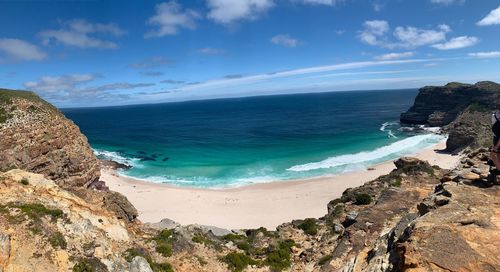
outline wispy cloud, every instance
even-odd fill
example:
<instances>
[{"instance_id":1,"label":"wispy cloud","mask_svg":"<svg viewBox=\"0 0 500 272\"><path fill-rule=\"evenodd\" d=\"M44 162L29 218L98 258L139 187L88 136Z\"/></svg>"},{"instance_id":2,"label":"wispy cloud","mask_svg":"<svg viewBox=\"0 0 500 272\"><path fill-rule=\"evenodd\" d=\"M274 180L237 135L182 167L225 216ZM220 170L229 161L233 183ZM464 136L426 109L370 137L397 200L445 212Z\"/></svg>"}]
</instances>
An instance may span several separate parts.
<instances>
[{"instance_id":1,"label":"wispy cloud","mask_svg":"<svg viewBox=\"0 0 500 272\"><path fill-rule=\"evenodd\" d=\"M221 49L209 47L204 47L206 48L201 48L197 50L200 53L206 55L221 55L225 53L225 51Z\"/></svg>"},{"instance_id":2,"label":"wispy cloud","mask_svg":"<svg viewBox=\"0 0 500 272\"><path fill-rule=\"evenodd\" d=\"M433 45L431 46L433 47L440 50L448 50L465 48L473 46L479 43L479 39L477 37L467 36L461 36L452 39L446 42Z\"/></svg>"},{"instance_id":3,"label":"wispy cloud","mask_svg":"<svg viewBox=\"0 0 500 272\"><path fill-rule=\"evenodd\" d=\"M209 11L207 17L212 20L218 23L223 24L228 24L243 20L254 20L260 15L268 10L275 5L273 0L237 0L239 1L231 0L207 0L207 4Z\"/></svg>"},{"instance_id":4,"label":"wispy cloud","mask_svg":"<svg viewBox=\"0 0 500 272\"><path fill-rule=\"evenodd\" d=\"M476 24L480 26L485 26L496 25L500 24L500 5L499 7L493 10L485 17Z\"/></svg>"},{"instance_id":5,"label":"wispy cloud","mask_svg":"<svg viewBox=\"0 0 500 272\"><path fill-rule=\"evenodd\" d=\"M467 1L465 0L430 0L430 2L434 4L443 5L447 6L455 4L463 4Z\"/></svg>"},{"instance_id":6,"label":"wispy cloud","mask_svg":"<svg viewBox=\"0 0 500 272\"><path fill-rule=\"evenodd\" d=\"M374 57L374 59L379 60L393 60L412 57L416 54L413 52L402 52L400 53L389 53L381 55Z\"/></svg>"},{"instance_id":7,"label":"wispy cloud","mask_svg":"<svg viewBox=\"0 0 500 272\"><path fill-rule=\"evenodd\" d=\"M63 23L62 29L52 29L41 31L38 35L43 39L43 43L46 45L50 44L51 40L68 46L72 46L80 48L89 48L112 49L116 48L119 46L114 42L93 36L96 35L103 35L117 37L124 35L126 32L117 25L113 23L105 24L99 24L91 23L81 19L76 19Z\"/></svg>"},{"instance_id":8,"label":"wispy cloud","mask_svg":"<svg viewBox=\"0 0 500 272\"><path fill-rule=\"evenodd\" d=\"M144 59L138 62L130 64L130 67L140 69L146 69L158 67L174 63L172 61L164 57L160 56L156 56L150 58Z\"/></svg>"},{"instance_id":9,"label":"wispy cloud","mask_svg":"<svg viewBox=\"0 0 500 272\"><path fill-rule=\"evenodd\" d=\"M295 2L300 2L305 4L322 5L335 6L337 3L343 1L341 0L295 0Z\"/></svg>"},{"instance_id":10,"label":"wispy cloud","mask_svg":"<svg viewBox=\"0 0 500 272\"><path fill-rule=\"evenodd\" d=\"M182 84L186 82L184 81L178 80L166 79L168 80L164 80L160 81L160 83L171 84Z\"/></svg>"},{"instance_id":11,"label":"wispy cloud","mask_svg":"<svg viewBox=\"0 0 500 272\"><path fill-rule=\"evenodd\" d=\"M25 88L35 91L40 92L47 93L51 93L63 91L70 91L75 89L79 86L86 84L102 76L95 74L74 74L72 75L66 75L55 77L49 76L45 76L36 81L32 81L24 83Z\"/></svg>"},{"instance_id":12,"label":"wispy cloud","mask_svg":"<svg viewBox=\"0 0 500 272\"><path fill-rule=\"evenodd\" d=\"M47 58L47 55L40 49L37 46L25 41L18 39L14 39L4 38L0 40L0 52L2 52L9 58L15 60L29 61L32 60L39 61Z\"/></svg>"},{"instance_id":13,"label":"wispy cloud","mask_svg":"<svg viewBox=\"0 0 500 272\"><path fill-rule=\"evenodd\" d=\"M164 75L164 73L163 72L155 71L145 71L141 72L142 75L147 76L156 77Z\"/></svg>"},{"instance_id":14,"label":"wispy cloud","mask_svg":"<svg viewBox=\"0 0 500 272\"><path fill-rule=\"evenodd\" d=\"M296 39L291 37L287 34L281 34L273 37L272 37L270 41L274 44L283 46L293 48L298 46L300 42Z\"/></svg>"},{"instance_id":15,"label":"wispy cloud","mask_svg":"<svg viewBox=\"0 0 500 272\"><path fill-rule=\"evenodd\" d=\"M500 51L491 51L489 52L481 52L469 53L468 55L472 57L488 59L486 58L500 58Z\"/></svg>"},{"instance_id":16,"label":"wispy cloud","mask_svg":"<svg viewBox=\"0 0 500 272\"><path fill-rule=\"evenodd\" d=\"M196 29L196 20L200 18L200 15L196 11L189 9L183 9L183 7L175 1L169 1L171 2L161 3L156 5L155 9L156 13L146 22L149 24L157 28L148 32L144 35L146 39L147 38L162 37L169 35L173 35L178 33L180 28L192 29Z\"/></svg>"}]
</instances>

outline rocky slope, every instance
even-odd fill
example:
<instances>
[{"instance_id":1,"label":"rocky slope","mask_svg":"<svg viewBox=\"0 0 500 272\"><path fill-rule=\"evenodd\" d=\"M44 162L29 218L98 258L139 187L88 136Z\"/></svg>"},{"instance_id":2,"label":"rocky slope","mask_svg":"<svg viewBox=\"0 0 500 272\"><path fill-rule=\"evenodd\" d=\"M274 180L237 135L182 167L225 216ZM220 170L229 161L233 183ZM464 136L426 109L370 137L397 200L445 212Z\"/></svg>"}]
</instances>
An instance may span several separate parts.
<instances>
[{"instance_id":1,"label":"rocky slope","mask_svg":"<svg viewBox=\"0 0 500 272\"><path fill-rule=\"evenodd\" d=\"M16 168L42 174L64 187L88 187L99 180L100 172L99 164L88 144L85 136L81 134L78 127L55 108L31 92L17 91L0 89L0 172Z\"/></svg>"},{"instance_id":2,"label":"rocky slope","mask_svg":"<svg viewBox=\"0 0 500 272\"><path fill-rule=\"evenodd\" d=\"M402 123L444 127L444 131L450 135L447 144L447 150L451 152L455 152L467 147L475 148L484 147L491 145L490 116L490 112L500 108L500 85L496 83L486 81L484 82L479 82L473 85L458 83L450 83L441 87L432 86L421 88L413 106L406 112L402 114L400 119Z\"/></svg>"}]
</instances>

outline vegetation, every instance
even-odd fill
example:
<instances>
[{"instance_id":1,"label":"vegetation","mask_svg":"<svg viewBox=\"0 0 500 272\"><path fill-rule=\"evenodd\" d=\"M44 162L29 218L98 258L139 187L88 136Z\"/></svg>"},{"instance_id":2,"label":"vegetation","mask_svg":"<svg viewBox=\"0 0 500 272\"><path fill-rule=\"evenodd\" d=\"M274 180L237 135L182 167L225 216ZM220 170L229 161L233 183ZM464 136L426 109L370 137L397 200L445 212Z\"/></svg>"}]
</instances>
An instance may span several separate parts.
<instances>
[{"instance_id":1,"label":"vegetation","mask_svg":"<svg viewBox=\"0 0 500 272\"><path fill-rule=\"evenodd\" d=\"M431 176L435 176L434 169L430 164L423 162L418 162L420 163L411 164L407 164L402 167L401 171L406 174L409 175L417 174L417 173L421 172L429 174Z\"/></svg>"},{"instance_id":2,"label":"vegetation","mask_svg":"<svg viewBox=\"0 0 500 272\"><path fill-rule=\"evenodd\" d=\"M5 109L4 109L0 107L0 124L3 123L5 123L8 119L12 118L12 115L6 112Z\"/></svg>"},{"instance_id":3,"label":"vegetation","mask_svg":"<svg viewBox=\"0 0 500 272\"><path fill-rule=\"evenodd\" d=\"M161 231L158 235L153 238L154 241L156 241L156 246L155 250L160 254L165 257L168 257L172 255L172 244L174 243L175 239L173 231L165 229Z\"/></svg>"},{"instance_id":4,"label":"vegetation","mask_svg":"<svg viewBox=\"0 0 500 272\"><path fill-rule=\"evenodd\" d=\"M48 239L49 243L53 246L51 247L65 249L67 248L67 243L62 233L58 232L53 233Z\"/></svg>"},{"instance_id":5,"label":"vegetation","mask_svg":"<svg viewBox=\"0 0 500 272\"><path fill-rule=\"evenodd\" d=\"M22 185L29 185L29 180L26 178L22 178L20 182Z\"/></svg>"},{"instance_id":6,"label":"vegetation","mask_svg":"<svg viewBox=\"0 0 500 272\"><path fill-rule=\"evenodd\" d=\"M372 198L370 194L364 193L357 193L355 197L356 197L355 205L368 205L372 203Z\"/></svg>"},{"instance_id":7,"label":"vegetation","mask_svg":"<svg viewBox=\"0 0 500 272\"><path fill-rule=\"evenodd\" d=\"M47 216L48 216L54 221L64 216L64 213L59 209L50 209L41 204L37 203L25 203L27 204L13 205L12 206L12 207L17 208L24 214L34 221L39 221L42 217Z\"/></svg>"},{"instance_id":8,"label":"vegetation","mask_svg":"<svg viewBox=\"0 0 500 272\"><path fill-rule=\"evenodd\" d=\"M491 108L486 105L480 103L474 102L476 103L472 103L468 108L468 111L471 112L490 112L491 110Z\"/></svg>"},{"instance_id":9,"label":"vegetation","mask_svg":"<svg viewBox=\"0 0 500 272\"><path fill-rule=\"evenodd\" d=\"M316 235L318 231L318 226L316 222L316 219L310 218L308 218L302 221L298 226L298 228L304 231L304 233L308 234L309 235Z\"/></svg>"},{"instance_id":10,"label":"vegetation","mask_svg":"<svg viewBox=\"0 0 500 272\"><path fill-rule=\"evenodd\" d=\"M259 263L250 257L245 254L236 252L231 252L222 258L222 261L226 263L228 266L230 270L237 272L243 271L248 265L255 265Z\"/></svg>"},{"instance_id":11,"label":"vegetation","mask_svg":"<svg viewBox=\"0 0 500 272\"><path fill-rule=\"evenodd\" d=\"M295 245L295 242L292 240L287 240L283 241L280 241L276 248L271 248L264 263L269 266L272 271L281 271L291 266L291 247Z\"/></svg>"},{"instance_id":12,"label":"vegetation","mask_svg":"<svg viewBox=\"0 0 500 272\"><path fill-rule=\"evenodd\" d=\"M85 259L80 261L73 267L72 271L75 272L94 272L94 269L90 263L90 262Z\"/></svg>"}]
</instances>

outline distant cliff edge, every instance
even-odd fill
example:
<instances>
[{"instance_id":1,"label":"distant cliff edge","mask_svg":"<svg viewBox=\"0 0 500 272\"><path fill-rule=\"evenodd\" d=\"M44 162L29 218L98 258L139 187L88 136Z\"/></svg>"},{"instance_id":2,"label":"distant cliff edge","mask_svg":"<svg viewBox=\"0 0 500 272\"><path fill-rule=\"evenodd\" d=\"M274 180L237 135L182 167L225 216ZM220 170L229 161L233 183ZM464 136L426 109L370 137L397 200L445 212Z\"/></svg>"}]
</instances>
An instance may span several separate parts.
<instances>
[{"instance_id":1,"label":"distant cliff edge","mask_svg":"<svg viewBox=\"0 0 500 272\"><path fill-rule=\"evenodd\" d=\"M490 117L490 113L495 110L500 108L500 84L488 81L482 81L473 85L454 82L446 84L445 86L428 86L420 89L413 106L406 112L401 114L400 121L405 124L437 126L442 127L449 135L447 143L447 150L452 152L461 150L467 147L473 148L491 146Z\"/></svg>"}]
</instances>

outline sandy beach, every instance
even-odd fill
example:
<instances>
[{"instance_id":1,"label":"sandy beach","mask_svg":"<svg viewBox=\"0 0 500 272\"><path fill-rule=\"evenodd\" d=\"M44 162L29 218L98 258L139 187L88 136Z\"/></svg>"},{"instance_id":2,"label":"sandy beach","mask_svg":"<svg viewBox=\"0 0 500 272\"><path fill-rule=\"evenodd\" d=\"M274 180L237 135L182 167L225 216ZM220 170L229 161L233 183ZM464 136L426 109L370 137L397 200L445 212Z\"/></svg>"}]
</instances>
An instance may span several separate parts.
<instances>
[{"instance_id":1,"label":"sandy beach","mask_svg":"<svg viewBox=\"0 0 500 272\"><path fill-rule=\"evenodd\" d=\"M204 189L182 188L142 181L118 175L117 171L110 169L101 169L101 179L105 181L111 190L124 194L139 211L139 219L145 222L157 222L164 218L168 218L184 225L191 224L198 224L215 226L228 229L239 229L265 227L272 230L284 222L311 217L321 217L327 213L327 202L339 197L345 189L358 186L377 177L388 173L395 168L391 161L374 166L372 170L359 171L330 177L323 177L305 180L291 181L281 181L251 185L237 188L225 189ZM460 157L440 153L435 151L444 149L445 145L444 141L434 146L421 151L413 156L446 169L454 167L459 161Z\"/></svg>"}]
</instances>

